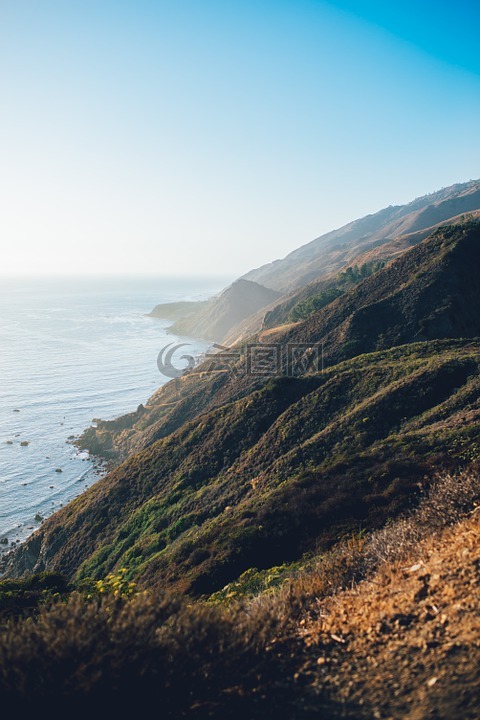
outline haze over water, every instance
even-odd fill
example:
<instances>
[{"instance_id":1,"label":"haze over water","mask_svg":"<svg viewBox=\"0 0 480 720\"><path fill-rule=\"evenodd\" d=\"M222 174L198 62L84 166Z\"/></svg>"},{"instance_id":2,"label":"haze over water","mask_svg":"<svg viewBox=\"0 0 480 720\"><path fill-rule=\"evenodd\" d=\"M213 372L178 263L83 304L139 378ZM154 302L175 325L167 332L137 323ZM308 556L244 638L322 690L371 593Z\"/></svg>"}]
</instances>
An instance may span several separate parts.
<instances>
[{"instance_id":1,"label":"haze over water","mask_svg":"<svg viewBox=\"0 0 480 720\"><path fill-rule=\"evenodd\" d=\"M4 550L10 549L12 540L23 540L41 523L39 516L45 518L97 480L99 471L86 453L79 453L68 439L81 433L95 418L110 419L134 410L168 379L160 375L156 362L159 351L177 338L165 332L171 323L145 316L158 303L186 299L202 299L219 291L225 284L224 280L126 278L58 279L1 279L0 291L0 539L8 538L9 544L0 546ZM208 344L200 340L191 340L191 347L183 350L194 355L206 350Z\"/></svg>"}]
</instances>

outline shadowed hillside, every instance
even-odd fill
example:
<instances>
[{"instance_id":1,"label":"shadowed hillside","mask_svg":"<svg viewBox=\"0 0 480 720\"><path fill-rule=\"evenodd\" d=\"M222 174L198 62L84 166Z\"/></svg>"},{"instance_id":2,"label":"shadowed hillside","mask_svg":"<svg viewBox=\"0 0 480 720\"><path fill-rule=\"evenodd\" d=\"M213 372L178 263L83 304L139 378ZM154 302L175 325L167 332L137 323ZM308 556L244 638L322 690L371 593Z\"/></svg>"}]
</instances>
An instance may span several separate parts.
<instances>
[{"instance_id":1,"label":"shadowed hillside","mask_svg":"<svg viewBox=\"0 0 480 720\"><path fill-rule=\"evenodd\" d=\"M251 341L277 344L283 354L284 363L287 343L324 344L324 361L327 366L355 355L405 343L438 338L480 337L480 331L480 291L477 279L480 268L480 225L473 223L436 231L432 236L325 307L298 324L272 330L264 337L262 333ZM262 376L246 374L245 349L241 346L237 348L238 360L229 356L222 365L222 354L216 362L201 366L175 383L169 383L154 394L143 410L115 421L100 421L97 426L86 431L81 440L82 445L96 454L112 459L125 458L129 453L141 450L179 428L183 423L194 419L200 414L244 396L263 383Z\"/></svg>"},{"instance_id":2,"label":"shadowed hillside","mask_svg":"<svg viewBox=\"0 0 480 720\"><path fill-rule=\"evenodd\" d=\"M480 304L480 288L473 278L480 270L480 226L474 223L439 229L429 238L383 270L359 284L351 293L343 296L290 331L287 340L301 342L324 341L328 357L335 360L373 350L414 341L446 337L472 337L480 334L478 311Z\"/></svg>"},{"instance_id":3,"label":"shadowed hillside","mask_svg":"<svg viewBox=\"0 0 480 720\"><path fill-rule=\"evenodd\" d=\"M301 377L280 377L267 380L248 374L193 372L184 383L184 394L154 425L148 425L156 408L146 411L134 431L147 447L47 521L16 554L9 571L58 570L72 576L102 576L119 566L126 566L131 577L149 585L160 583L201 595L217 590L254 564L265 567L296 560L315 547L327 547L354 528L378 526L409 503L420 480L432 464L459 464L476 459L479 451L479 341L433 339L480 336L478 271L480 227L475 223L443 229L306 320L277 335L282 354L288 343L325 343L326 370ZM338 365L340 359L357 355Z\"/></svg>"},{"instance_id":4,"label":"shadowed hillside","mask_svg":"<svg viewBox=\"0 0 480 720\"><path fill-rule=\"evenodd\" d=\"M349 289L363 279L362 270L368 275L377 270L389 262L398 258L405 252L445 225L442 224L436 227L431 227L416 233L400 236L394 240L386 242L360 255L353 265L349 265L342 271L320 280L315 281L302 288L298 289L269 306L261 316L258 314L232 330L232 336L243 333L247 336L260 329L272 328L295 319L297 308L310 304L320 296L333 290L343 292ZM455 224L459 225L472 221L478 222L480 218L480 210L465 216L458 216L449 221L448 225ZM358 273L356 278L354 272Z\"/></svg>"},{"instance_id":5,"label":"shadowed hillside","mask_svg":"<svg viewBox=\"0 0 480 720\"><path fill-rule=\"evenodd\" d=\"M432 463L461 463L477 458L480 446L480 385L478 361L480 350L479 342L459 341L411 345L358 358L336 366L316 377L276 379L244 398L214 410L136 455L44 523L18 553L11 568L14 573L50 569L73 575L101 577L118 566L126 566L131 576L151 585L159 582L197 593L214 592L252 565L267 567L296 559L315 547L331 545L339 536L364 526L378 526L408 504Z\"/></svg>"},{"instance_id":6,"label":"shadowed hillside","mask_svg":"<svg viewBox=\"0 0 480 720\"><path fill-rule=\"evenodd\" d=\"M260 331L249 343L214 356L160 390L136 412L86 430L79 443L118 464L105 477L44 522L28 540L5 557L0 592L0 698L6 711L55 710L63 717L71 704L84 715L107 700L114 715L159 703L166 717L299 719L397 717L476 718L478 714L478 520L480 449L480 225L472 221L441 228L385 267L365 264L342 271L320 297L305 295L292 321ZM265 374L256 372L252 350L277 358ZM300 364L292 364L292 347L299 351Z\"/></svg>"}]
</instances>

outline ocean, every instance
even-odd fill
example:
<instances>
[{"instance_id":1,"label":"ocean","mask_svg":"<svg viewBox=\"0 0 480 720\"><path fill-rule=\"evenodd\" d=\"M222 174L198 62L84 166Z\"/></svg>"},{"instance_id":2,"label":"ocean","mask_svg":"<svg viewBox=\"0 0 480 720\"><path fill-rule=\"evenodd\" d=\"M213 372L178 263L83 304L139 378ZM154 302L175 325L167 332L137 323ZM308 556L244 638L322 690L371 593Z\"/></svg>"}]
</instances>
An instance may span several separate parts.
<instances>
[{"instance_id":1,"label":"ocean","mask_svg":"<svg viewBox=\"0 0 480 720\"><path fill-rule=\"evenodd\" d=\"M96 278L0 279L0 550L7 551L30 535L46 518L98 480L101 469L85 452L79 452L71 442L96 418L111 419L134 410L148 399L158 387L168 381L157 369L157 355L166 345L180 340L167 332L170 322L146 316L157 303L204 299L218 292L228 283L228 279L120 278ZM194 356L199 355L210 347L204 340L181 338L191 346L181 350Z\"/></svg>"}]
</instances>

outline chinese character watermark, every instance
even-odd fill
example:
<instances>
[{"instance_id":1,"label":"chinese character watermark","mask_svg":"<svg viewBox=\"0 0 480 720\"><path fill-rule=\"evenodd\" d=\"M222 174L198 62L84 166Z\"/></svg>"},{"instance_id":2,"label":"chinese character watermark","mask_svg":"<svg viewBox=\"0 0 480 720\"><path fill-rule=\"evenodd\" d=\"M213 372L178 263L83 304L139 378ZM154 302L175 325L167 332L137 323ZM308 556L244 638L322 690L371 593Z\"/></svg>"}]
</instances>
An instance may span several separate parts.
<instances>
[{"instance_id":1,"label":"chinese character watermark","mask_svg":"<svg viewBox=\"0 0 480 720\"><path fill-rule=\"evenodd\" d=\"M196 356L185 354L178 356L178 351L190 343L170 344L160 351L157 360L157 365L161 374L168 378L177 379L189 373L199 366L202 373L228 373L236 377L243 375L266 377L284 375L296 377L324 372L324 359L323 344L289 343L285 344L275 343L270 344L254 343L241 347L230 348L214 344L209 352ZM183 366L178 366L178 361L184 361Z\"/></svg>"},{"instance_id":2,"label":"chinese character watermark","mask_svg":"<svg viewBox=\"0 0 480 720\"><path fill-rule=\"evenodd\" d=\"M281 374L281 359L280 346L276 344L249 344L246 349L246 373L249 375L272 376Z\"/></svg>"}]
</instances>

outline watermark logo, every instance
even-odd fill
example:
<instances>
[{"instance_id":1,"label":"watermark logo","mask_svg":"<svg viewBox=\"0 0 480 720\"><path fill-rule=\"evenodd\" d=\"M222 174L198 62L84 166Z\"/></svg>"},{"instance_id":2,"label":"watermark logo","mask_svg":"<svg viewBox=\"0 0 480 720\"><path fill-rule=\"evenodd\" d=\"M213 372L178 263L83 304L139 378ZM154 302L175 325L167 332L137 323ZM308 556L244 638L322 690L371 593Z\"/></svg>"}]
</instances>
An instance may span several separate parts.
<instances>
[{"instance_id":1,"label":"watermark logo","mask_svg":"<svg viewBox=\"0 0 480 720\"><path fill-rule=\"evenodd\" d=\"M230 375L238 376L242 374L241 362L242 356L242 350L237 348L232 349L215 343L211 349L217 351L206 353L202 358L205 364L204 367L205 372L210 373L228 372Z\"/></svg>"},{"instance_id":2,"label":"watermark logo","mask_svg":"<svg viewBox=\"0 0 480 720\"><path fill-rule=\"evenodd\" d=\"M287 370L286 374L290 376L299 376L308 374L310 372L317 373L321 370L323 372L324 357L323 350L323 343L320 345L314 345L298 343L287 344Z\"/></svg>"},{"instance_id":3,"label":"watermark logo","mask_svg":"<svg viewBox=\"0 0 480 720\"><path fill-rule=\"evenodd\" d=\"M188 371L194 368L196 364L195 356L184 354L175 358L175 361L182 360L186 360L188 365L181 367L176 367L173 363L175 353L183 347L190 346L190 343L179 343L181 344L170 343L159 352L157 359L157 366L161 374L172 379L177 379L183 376Z\"/></svg>"},{"instance_id":4,"label":"watermark logo","mask_svg":"<svg viewBox=\"0 0 480 720\"><path fill-rule=\"evenodd\" d=\"M228 373L236 377L243 375L266 377L285 375L292 377L298 377L313 373L323 372L323 343L314 345L302 343L273 344L254 343L241 347L230 348L216 344L211 347L213 351L196 356L184 354L178 356L178 351L190 343L171 343L160 351L157 360L157 365L161 374L168 378L177 379L190 372L201 364L203 373ZM187 364L182 367L178 367L178 361L186 360Z\"/></svg>"},{"instance_id":5,"label":"watermark logo","mask_svg":"<svg viewBox=\"0 0 480 720\"><path fill-rule=\"evenodd\" d=\"M247 375L267 376L274 376L282 373L282 368L281 347L277 344L248 344L246 350L246 371Z\"/></svg>"}]
</instances>

